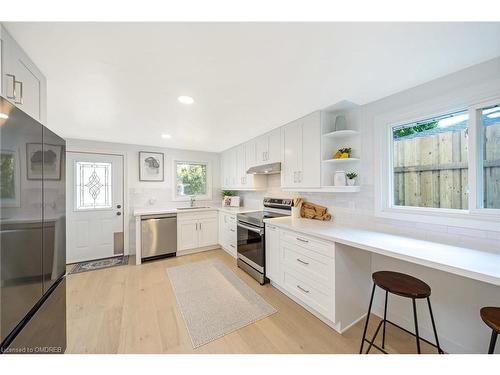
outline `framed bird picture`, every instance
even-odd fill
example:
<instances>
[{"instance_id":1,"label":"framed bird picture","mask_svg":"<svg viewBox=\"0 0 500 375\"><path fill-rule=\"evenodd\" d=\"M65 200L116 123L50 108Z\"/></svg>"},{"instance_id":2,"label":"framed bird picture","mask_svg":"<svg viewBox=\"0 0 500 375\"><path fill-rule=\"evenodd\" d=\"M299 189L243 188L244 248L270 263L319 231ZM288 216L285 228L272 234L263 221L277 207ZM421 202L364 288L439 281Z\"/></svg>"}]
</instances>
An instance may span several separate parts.
<instances>
[{"instance_id":1,"label":"framed bird picture","mask_svg":"<svg viewBox=\"0 0 500 375\"><path fill-rule=\"evenodd\" d=\"M139 151L139 181L164 181L164 153L149 152Z\"/></svg>"},{"instance_id":2,"label":"framed bird picture","mask_svg":"<svg viewBox=\"0 0 500 375\"><path fill-rule=\"evenodd\" d=\"M42 178L45 180L61 180L62 145L55 145L44 143L26 143L27 175L27 180L41 180Z\"/></svg>"}]
</instances>

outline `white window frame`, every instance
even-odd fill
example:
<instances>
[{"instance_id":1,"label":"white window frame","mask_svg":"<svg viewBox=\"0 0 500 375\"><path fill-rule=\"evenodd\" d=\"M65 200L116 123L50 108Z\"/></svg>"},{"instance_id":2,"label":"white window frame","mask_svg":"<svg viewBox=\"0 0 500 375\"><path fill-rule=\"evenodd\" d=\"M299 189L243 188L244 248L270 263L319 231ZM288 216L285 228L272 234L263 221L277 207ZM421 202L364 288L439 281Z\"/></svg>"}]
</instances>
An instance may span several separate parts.
<instances>
[{"instance_id":1,"label":"white window frame","mask_svg":"<svg viewBox=\"0 0 500 375\"><path fill-rule=\"evenodd\" d=\"M173 160L172 168L173 174L173 187L172 185L173 193L173 201L190 201L191 197L193 197L197 200L206 201L212 200L212 170L210 161L204 161L182 160ZM181 196L177 194L177 164L183 164L181 163L192 164L201 164L206 166L207 170L207 187L206 194L202 195L186 196Z\"/></svg>"},{"instance_id":2,"label":"white window frame","mask_svg":"<svg viewBox=\"0 0 500 375\"><path fill-rule=\"evenodd\" d=\"M486 209L482 208L483 185L478 183L482 177L482 155L481 151L482 135L478 120L479 109L500 103L500 97L496 97L475 103L439 103L433 106L429 105L417 107L410 111L393 112L385 115L376 117L374 123L378 133L374 151L376 157L375 170L376 181L375 188L375 215L379 217L412 221L425 223L495 231L500 231L500 209ZM469 110L468 137L468 180L469 184L468 209L457 209L399 206L394 206L393 159L393 148L392 129L397 126L465 110ZM482 191L477 191L479 185Z\"/></svg>"}]
</instances>

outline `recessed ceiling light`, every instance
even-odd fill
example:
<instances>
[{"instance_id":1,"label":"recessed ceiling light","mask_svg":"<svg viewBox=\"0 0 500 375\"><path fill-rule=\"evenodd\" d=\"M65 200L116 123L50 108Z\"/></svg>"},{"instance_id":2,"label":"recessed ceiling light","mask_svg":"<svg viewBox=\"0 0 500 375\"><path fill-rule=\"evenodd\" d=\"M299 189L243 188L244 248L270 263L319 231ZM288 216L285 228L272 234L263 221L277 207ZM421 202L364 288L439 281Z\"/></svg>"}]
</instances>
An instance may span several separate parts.
<instances>
[{"instance_id":1,"label":"recessed ceiling light","mask_svg":"<svg viewBox=\"0 0 500 375\"><path fill-rule=\"evenodd\" d=\"M179 102L183 104L192 104L194 103L194 99L192 97L188 96L179 96L178 99Z\"/></svg>"},{"instance_id":2,"label":"recessed ceiling light","mask_svg":"<svg viewBox=\"0 0 500 375\"><path fill-rule=\"evenodd\" d=\"M163 134L160 136L164 139L170 139L173 137L169 134Z\"/></svg>"},{"instance_id":3,"label":"recessed ceiling light","mask_svg":"<svg viewBox=\"0 0 500 375\"><path fill-rule=\"evenodd\" d=\"M4 113L0 113L0 119L8 119L9 117L8 115Z\"/></svg>"}]
</instances>

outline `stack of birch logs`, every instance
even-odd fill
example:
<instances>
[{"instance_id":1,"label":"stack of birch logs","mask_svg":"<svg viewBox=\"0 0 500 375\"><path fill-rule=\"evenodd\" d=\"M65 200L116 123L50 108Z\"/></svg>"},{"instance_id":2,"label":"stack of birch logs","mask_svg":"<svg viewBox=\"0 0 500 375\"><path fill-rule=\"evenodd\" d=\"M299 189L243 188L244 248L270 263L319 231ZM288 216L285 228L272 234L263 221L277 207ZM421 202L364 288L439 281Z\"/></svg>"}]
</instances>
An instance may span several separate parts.
<instances>
[{"instance_id":1,"label":"stack of birch logs","mask_svg":"<svg viewBox=\"0 0 500 375\"><path fill-rule=\"evenodd\" d=\"M307 202L304 202L302 198L295 198L293 202L294 207L299 207L300 211L301 217L311 219L326 221L330 221L332 217L330 213L327 212L327 207Z\"/></svg>"}]
</instances>

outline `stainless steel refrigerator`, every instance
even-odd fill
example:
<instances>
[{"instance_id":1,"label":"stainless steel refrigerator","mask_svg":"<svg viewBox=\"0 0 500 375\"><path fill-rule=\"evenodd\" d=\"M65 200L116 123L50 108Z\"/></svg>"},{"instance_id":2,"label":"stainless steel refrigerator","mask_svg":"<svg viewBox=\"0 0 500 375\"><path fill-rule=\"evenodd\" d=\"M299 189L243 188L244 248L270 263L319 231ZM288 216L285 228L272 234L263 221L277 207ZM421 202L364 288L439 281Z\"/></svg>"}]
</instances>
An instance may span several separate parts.
<instances>
[{"instance_id":1,"label":"stainless steel refrigerator","mask_svg":"<svg viewBox=\"0 0 500 375\"><path fill-rule=\"evenodd\" d=\"M66 260L65 219L65 141L5 99L0 96L0 140L1 144L0 177L0 275L1 282L0 295L0 352L5 353L64 353L66 346L66 299L65 266Z\"/></svg>"}]
</instances>

